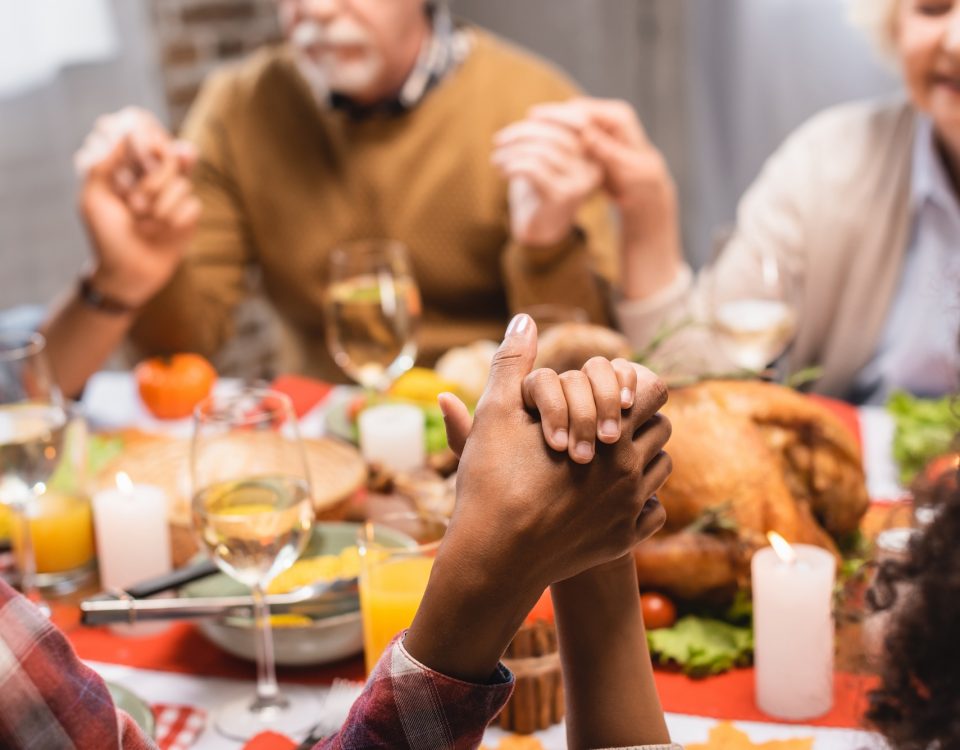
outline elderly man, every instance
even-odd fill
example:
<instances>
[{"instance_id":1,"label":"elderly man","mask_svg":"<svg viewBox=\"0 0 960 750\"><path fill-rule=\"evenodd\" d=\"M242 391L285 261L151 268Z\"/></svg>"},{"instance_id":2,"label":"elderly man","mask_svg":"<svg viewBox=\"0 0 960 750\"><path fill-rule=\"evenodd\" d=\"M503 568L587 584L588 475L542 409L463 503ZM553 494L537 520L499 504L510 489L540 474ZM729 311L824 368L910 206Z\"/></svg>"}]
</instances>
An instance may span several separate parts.
<instances>
[{"instance_id":1,"label":"elderly man","mask_svg":"<svg viewBox=\"0 0 960 750\"><path fill-rule=\"evenodd\" d=\"M477 28L454 23L444 2L411 0L279 0L287 44L261 50L245 61L211 75L187 119L182 138L198 151L192 185L201 210L193 210L185 187L171 188L191 164L190 148L173 140L147 112L128 111L102 119L79 158L88 175L80 202L97 254L95 268L68 307L73 323L50 327L52 353L80 380L99 363L93 355L112 349L132 323L134 340L146 351L194 350L213 355L233 333L233 311L247 293L248 268L259 269L263 288L294 342L284 366L327 378L343 377L325 349L323 304L329 252L349 240L383 237L406 243L423 300L419 350L426 363L451 346L498 335L511 310L556 301L585 309L594 321L607 321L607 280L613 277L617 254L605 199L584 200L600 185L600 170L582 157L579 142L559 127L535 125L512 136L505 156L515 168L515 179L505 180L490 162L495 135L539 102L569 99L575 87L554 69ZM71 346L63 328L84 332L85 347Z\"/></svg>"}]
</instances>

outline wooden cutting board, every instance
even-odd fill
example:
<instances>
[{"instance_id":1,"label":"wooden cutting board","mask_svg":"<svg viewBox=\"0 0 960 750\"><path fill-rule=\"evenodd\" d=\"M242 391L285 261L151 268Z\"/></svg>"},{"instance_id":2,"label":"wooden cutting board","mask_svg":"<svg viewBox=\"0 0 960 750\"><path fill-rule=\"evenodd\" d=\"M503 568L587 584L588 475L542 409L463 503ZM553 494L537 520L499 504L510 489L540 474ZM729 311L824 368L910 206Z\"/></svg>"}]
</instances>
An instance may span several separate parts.
<instances>
[{"instance_id":1,"label":"wooden cutting board","mask_svg":"<svg viewBox=\"0 0 960 750\"><path fill-rule=\"evenodd\" d=\"M93 480L94 490L115 485L116 472L125 471L134 483L155 485L165 489L170 500L168 516L170 521L175 566L186 562L196 549L191 530L189 458L190 440L131 431L118 432L124 443L123 452L103 468ZM303 439L317 519L339 520L351 497L367 482L367 466L356 448L335 438Z\"/></svg>"}]
</instances>

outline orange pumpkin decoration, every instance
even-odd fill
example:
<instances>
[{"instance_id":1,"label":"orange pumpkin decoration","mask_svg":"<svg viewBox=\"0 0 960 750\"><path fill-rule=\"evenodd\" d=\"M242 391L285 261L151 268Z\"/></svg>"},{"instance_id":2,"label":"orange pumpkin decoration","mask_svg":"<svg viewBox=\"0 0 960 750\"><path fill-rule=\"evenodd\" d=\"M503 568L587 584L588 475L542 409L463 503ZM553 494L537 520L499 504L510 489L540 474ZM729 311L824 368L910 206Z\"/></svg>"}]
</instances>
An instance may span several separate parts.
<instances>
[{"instance_id":1,"label":"orange pumpkin decoration","mask_svg":"<svg viewBox=\"0 0 960 750\"><path fill-rule=\"evenodd\" d=\"M160 419L177 419L190 416L197 404L209 394L217 378L216 372L211 364L199 354L186 353L163 357L156 357L141 362L135 369L135 376L140 397L151 414Z\"/></svg>"}]
</instances>

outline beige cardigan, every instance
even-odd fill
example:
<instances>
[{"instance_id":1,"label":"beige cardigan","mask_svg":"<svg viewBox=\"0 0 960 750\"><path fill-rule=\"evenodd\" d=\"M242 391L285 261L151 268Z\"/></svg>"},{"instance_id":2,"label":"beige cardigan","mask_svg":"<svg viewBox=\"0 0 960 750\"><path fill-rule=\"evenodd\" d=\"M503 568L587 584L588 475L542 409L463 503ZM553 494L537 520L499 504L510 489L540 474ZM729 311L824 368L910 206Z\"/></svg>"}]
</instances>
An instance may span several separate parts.
<instances>
[{"instance_id":1,"label":"beige cardigan","mask_svg":"<svg viewBox=\"0 0 960 750\"><path fill-rule=\"evenodd\" d=\"M838 397L848 393L859 371L873 358L896 290L911 227L910 186L915 113L906 102L891 100L843 105L823 112L798 129L769 160L739 205L735 234L715 269L724 287L757 283L745 269L753 267L758 252L774 251L796 285L798 296L798 331L786 360L791 373L810 366L823 367L823 377L813 386L816 391ZM703 273L695 282L687 266L674 283L651 298L619 304L620 325L635 346L644 346L666 322L690 316L703 321L708 282ZM728 371L729 367L702 329L689 329L674 337L653 364L668 374Z\"/></svg>"}]
</instances>

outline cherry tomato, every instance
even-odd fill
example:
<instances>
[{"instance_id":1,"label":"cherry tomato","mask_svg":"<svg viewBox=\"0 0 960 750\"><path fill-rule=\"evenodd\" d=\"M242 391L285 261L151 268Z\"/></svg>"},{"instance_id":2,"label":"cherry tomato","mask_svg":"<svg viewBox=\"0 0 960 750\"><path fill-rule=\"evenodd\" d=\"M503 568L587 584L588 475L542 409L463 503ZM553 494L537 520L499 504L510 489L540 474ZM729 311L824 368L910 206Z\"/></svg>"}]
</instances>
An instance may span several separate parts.
<instances>
[{"instance_id":1,"label":"cherry tomato","mask_svg":"<svg viewBox=\"0 0 960 750\"><path fill-rule=\"evenodd\" d=\"M659 593L642 593L641 598L642 615L645 625L648 630L671 627L676 621L677 617L676 608L672 601Z\"/></svg>"}]
</instances>

